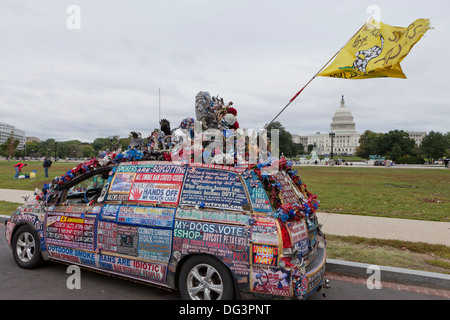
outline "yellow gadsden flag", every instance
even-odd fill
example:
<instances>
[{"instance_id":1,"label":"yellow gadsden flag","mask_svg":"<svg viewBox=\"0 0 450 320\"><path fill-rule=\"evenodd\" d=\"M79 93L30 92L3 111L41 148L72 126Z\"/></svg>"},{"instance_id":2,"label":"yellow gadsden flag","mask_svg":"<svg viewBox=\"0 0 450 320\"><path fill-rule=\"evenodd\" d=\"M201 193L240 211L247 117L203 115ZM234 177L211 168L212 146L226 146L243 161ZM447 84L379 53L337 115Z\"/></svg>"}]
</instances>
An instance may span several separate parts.
<instances>
[{"instance_id":1,"label":"yellow gadsden flag","mask_svg":"<svg viewBox=\"0 0 450 320\"><path fill-rule=\"evenodd\" d=\"M339 52L333 62L321 72L316 75L320 76L350 79L363 79L381 77L406 78L401 68L400 63L407 55L411 49L421 38L430 27L430 23L428 19L418 19L405 28L401 27L395 27L379 22L373 21L367 22Z\"/></svg>"}]
</instances>

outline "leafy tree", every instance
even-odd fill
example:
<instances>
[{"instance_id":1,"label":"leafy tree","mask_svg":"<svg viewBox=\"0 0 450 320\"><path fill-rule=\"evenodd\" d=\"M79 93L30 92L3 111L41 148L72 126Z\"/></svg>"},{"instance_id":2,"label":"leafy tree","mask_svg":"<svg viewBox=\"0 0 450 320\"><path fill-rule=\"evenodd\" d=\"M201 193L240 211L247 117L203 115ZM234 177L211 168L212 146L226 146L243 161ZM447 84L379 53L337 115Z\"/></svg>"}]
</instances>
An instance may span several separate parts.
<instances>
[{"instance_id":1,"label":"leafy tree","mask_svg":"<svg viewBox=\"0 0 450 320\"><path fill-rule=\"evenodd\" d=\"M355 155L362 158L367 159L368 159L370 155L378 155L380 154L379 150L379 146L378 146L381 134L375 133L369 130L366 130L360 137L359 141L360 145L357 149Z\"/></svg>"},{"instance_id":2,"label":"leafy tree","mask_svg":"<svg viewBox=\"0 0 450 320\"><path fill-rule=\"evenodd\" d=\"M447 149L445 153L445 157L448 158L450 157L450 132L447 132L444 136L447 142L446 141L447 145Z\"/></svg>"},{"instance_id":3,"label":"leafy tree","mask_svg":"<svg viewBox=\"0 0 450 320\"><path fill-rule=\"evenodd\" d=\"M55 156L55 151L58 151L59 144L54 140L56 139L48 139L39 143L38 156Z\"/></svg>"},{"instance_id":4,"label":"leafy tree","mask_svg":"<svg viewBox=\"0 0 450 320\"><path fill-rule=\"evenodd\" d=\"M7 156L9 157L13 157L15 154L16 149L20 142L18 139L14 139L13 135L11 133L11 136L7 138L7 139L0 147L2 154Z\"/></svg>"},{"instance_id":5,"label":"leafy tree","mask_svg":"<svg viewBox=\"0 0 450 320\"><path fill-rule=\"evenodd\" d=\"M389 156L389 158L395 162L398 162L400 158L404 156L405 154L405 153L402 149L398 143L394 143L394 144L388 156Z\"/></svg>"},{"instance_id":6,"label":"leafy tree","mask_svg":"<svg viewBox=\"0 0 450 320\"><path fill-rule=\"evenodd\" d=\"M280 156L283 154L288 157L294 157L299 154L303 152L303 145L294 143L292 139L292 135L288 132L280 122L276 121L269 125L267 128L268 137L270 138L272 129L279 129L279 152Z\"/></svg>"},{"instance_id":7,"label":"leafy tree","mask_svg":"<svg viewBox=\"0 0 450 320\"><path fill-rule=\"evenodd\" d=\"M110 147L111 141L107 138L96 138L92 144L93 147L96 152L103 150L109 149Z\"/></svg>"},{"instance_id":8,"label":"leafy tree","mask_svg":"<svg viewBox=\"0 0 450 320\"><path fill-rule=\"evenodd\" d=\"M414 140L410 138L408 133L402 130L394 130L382 135L379 143L380 153L390 158L391 160L396 161L401 157L405 155L412 155L415 145Z\"/></svg>"},{"instance_id":9,"label":"leafy tree","mask_svg":"<svg viewBox=\"0 0 450 320\"><path fill-rule=\"evenodd\" d=\"M429 159L432 164L434 159L442 158L448 154L449 144L449 133L443 135L442 133L431 131L423 138L421 146L421 151L426 158L430 158Z\"/></svg>"},{"instance_id":10,"label":"leafy tree","mask_svg":"<svg viewBox=\"0 0 450 320\"><path fill-rule=\"evenodd\" d=\"M88 158L96 156L95 153L95 151L92 145L87 143L84 143L82 147L82 157L84 157Z\"/></svg>"},{"instance_id":11,"label":"leafy tree","mask_svg":"<svg viewBox=\"0 0 450 320\"><path fill-rule=\"evenodd\" d=\"M25 143L26 153L27 156L40 156L38 153L39 148L41 143L36 141L30 141Z\"/></svg>"},{"instance_id":12,"label":"leafy tree","mask_svg":"<svg viewBox=\"0 0 450 320\"><path fill-rule=\"evenodd\" d=\"M414 140L410 138L408 133L402 130L393 130L386 133L375 133L369 130L368 130L361 136L359 141L360 145L356 152L356 156L358 156L367 159L371 155L378 155L387 157L394 161L400 161L401 158L407 155L415 156L416 154L415 144Z\"/></svg>"}]
</instances>

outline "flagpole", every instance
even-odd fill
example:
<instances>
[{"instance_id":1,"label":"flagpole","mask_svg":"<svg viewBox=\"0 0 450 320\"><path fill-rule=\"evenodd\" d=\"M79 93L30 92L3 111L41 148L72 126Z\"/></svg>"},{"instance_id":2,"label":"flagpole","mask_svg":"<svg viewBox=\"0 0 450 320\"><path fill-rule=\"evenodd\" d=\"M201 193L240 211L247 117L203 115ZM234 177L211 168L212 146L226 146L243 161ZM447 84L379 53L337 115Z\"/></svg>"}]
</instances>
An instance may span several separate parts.
<instances>
[{"instance_id":1,"label":"flagpole","mask_svg":"<svg viewBox=\"0 0 450 320\"><path fill-rule=\"evenodd\" d=\"M264 128L265 129L276 120L281 113L297 98L300 94L317 76L339 53L347 44L348 42L360 32L367 23L367 21L345 44L345 45L340 48L328 61L307 83L304 87L299 90L290 100L284 108L272 119L270 123L265 125Z\"/></svg>"}]
</instances>

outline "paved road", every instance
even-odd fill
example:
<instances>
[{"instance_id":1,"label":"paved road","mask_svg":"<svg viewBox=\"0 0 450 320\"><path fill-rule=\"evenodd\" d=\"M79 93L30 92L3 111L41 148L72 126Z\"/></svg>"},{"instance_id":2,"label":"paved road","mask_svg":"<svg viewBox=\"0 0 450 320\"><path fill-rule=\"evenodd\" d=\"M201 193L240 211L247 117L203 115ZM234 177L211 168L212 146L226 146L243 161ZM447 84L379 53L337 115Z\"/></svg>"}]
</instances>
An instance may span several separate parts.
<instances>
[{"instance_id":1,"label":"paved road","mask_svg":"<svg viewBox=\"0 0 450 320\"><path fill-rule=\"evenodd\" d=\"M1 268L0 277L0 300L9 299L53 300L60 299L80 299L99 300L103 299L112 300L117 299L126 300L130 299L133 300L148 299L152 300L165 299L180 299L178 293L144 285L129 281L81 269L81 290L75 289L69 290L67 287L67 280L71 274L66 273L68 266L63 264L50 262L39 268L31 270L22 269L17 266L14 260L10 249L5 240L5 226L1 224L0 231L0 264Z\"/></svg>"},{"instance_id":2,"label":"paved road","mask_svg":"<svg viewBox=\"0 0 450 320\"><path fill-rule=\"evenodd\" d=\"M21 269L15 263L10 249L6 243L5 236L5 225L0 225L0 300L70 300L74 299L97 300L181 300L178 292L169 291L85 270L81 269L81 289L67 289L67 281L71 273L67 273L67 266L59 263L47 263L38 269L30 270ZM312 300L434 300L445 299L439 297L382 288L369 290L365 285L355 284L343 281L331 281L331 288L325 291L325 298L318 294Z\"/></svg>"}]
</instances>

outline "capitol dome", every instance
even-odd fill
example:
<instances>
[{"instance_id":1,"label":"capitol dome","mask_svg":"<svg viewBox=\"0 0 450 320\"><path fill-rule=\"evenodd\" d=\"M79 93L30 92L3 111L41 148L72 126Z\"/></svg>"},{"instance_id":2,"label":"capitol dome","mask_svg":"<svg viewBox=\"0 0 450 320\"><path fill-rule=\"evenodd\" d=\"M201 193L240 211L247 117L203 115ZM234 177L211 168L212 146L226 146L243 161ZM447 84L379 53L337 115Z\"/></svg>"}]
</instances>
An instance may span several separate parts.
<instances>
[{"instance_id":1,"label":"capitol dome","mask_svg":"<svg viewBox=\"0 0 450 320\"><path fill-rule=\"evenodd\" d=\"M350 110L345 105L344 97L342 96L341 104L334 114L330 127L330 133L318 133L306 136L293 135L294 142L301 143L305 146L313 145L318 155L325 155L329 156L334 155L343 156L354 155L359 144L360 134L356 132L354 119Z\"/></svg>"},{"instance_id":2,"label":"capitol dome","mask_svg":"<svg viewBox=\"0 0 450 320\"><path fill-rule=\"evenodd\" d=\"M344 96L342 96L341 105L336 111L332 119L330 127L330 132L343 133L356 133L355 124L354 119L351 112L345 105Z\"/></svg>"}]
</instances>

